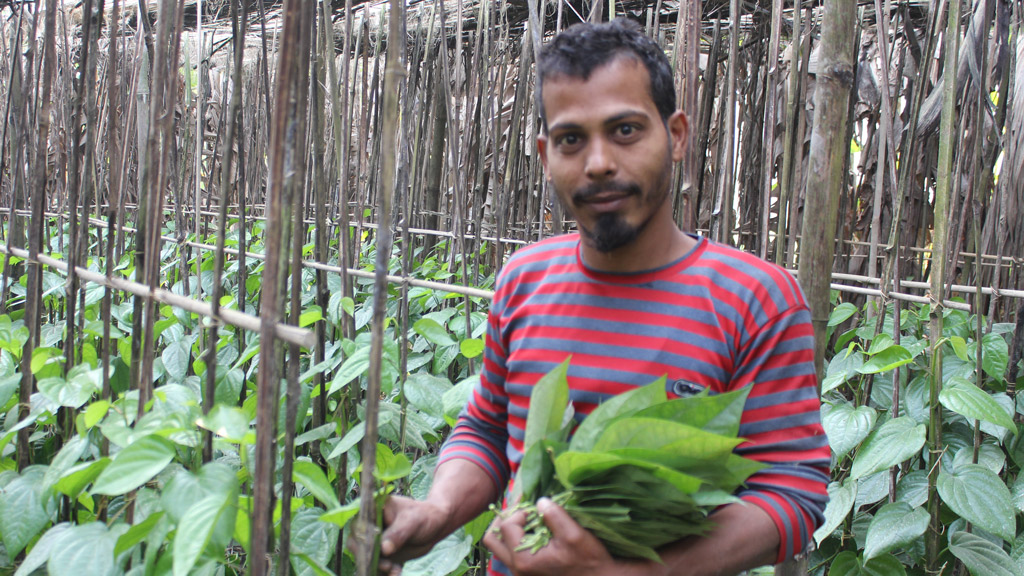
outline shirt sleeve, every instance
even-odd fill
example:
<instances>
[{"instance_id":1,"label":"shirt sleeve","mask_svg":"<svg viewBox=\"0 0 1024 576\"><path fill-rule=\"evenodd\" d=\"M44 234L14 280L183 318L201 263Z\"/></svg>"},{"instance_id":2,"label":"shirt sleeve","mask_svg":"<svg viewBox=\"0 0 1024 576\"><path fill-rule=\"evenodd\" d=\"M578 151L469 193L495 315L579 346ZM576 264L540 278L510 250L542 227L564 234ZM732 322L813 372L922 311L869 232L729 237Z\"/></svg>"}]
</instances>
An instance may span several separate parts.
<instances>
[{"instance_id":1,"label":"shirt sleeve","mask_svg":"<svg viewBox=\"0 0 1024 576\"><path fill-rule=\"evenodd\" d=\"M814 335L807 306L801 305L781 313L762 327L741 349L730 388L736 389L751 385L738 436L747 440L736 449L737 454L769 465L748 479L745 488L738 493L741 499L766 511L775 523L781 538L777 562L781 562L804 551L808 545L815 529L823 523L831 454L820 419L820 403L814 366Z\"/></svg>"},{"instance_id":2,"label":"shirt sleeve","mask_svg":"<svg viewBox=\"0 0 1024 576\"><path fill-rule=\"evenodd\" d=\"M508 398L505 387L506 371L506 348L501 337L500 322L503 299L500 287L489 312L482 372L466 406L461 413L455 426L440 451L439 465L449 460L460 459L469 461L481 467L488 475L494 484L497 494L503 493L509 480L510 468L507 453L508 435L507 420Z\"/></svg>"}]
</instances>

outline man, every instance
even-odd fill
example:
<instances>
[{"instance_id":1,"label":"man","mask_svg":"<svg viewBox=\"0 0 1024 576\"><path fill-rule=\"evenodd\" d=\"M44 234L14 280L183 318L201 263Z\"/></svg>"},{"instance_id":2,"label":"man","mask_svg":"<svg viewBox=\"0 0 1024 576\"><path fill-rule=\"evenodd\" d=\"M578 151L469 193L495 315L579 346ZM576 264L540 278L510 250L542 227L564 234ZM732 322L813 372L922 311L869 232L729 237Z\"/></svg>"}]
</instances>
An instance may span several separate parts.
<instances>
[{"instance_id":1,"label":"man","mask_svg":"<svg viewBox=\"0 0 1024 576\"><path fill-rule=\"evenodd\" d=\"M441 453L431 493L423 503L395 496L386 504L381 570L397 573L403 561L419 555L503 496L522 456L524 429L532 386L542 375L571 355L568 380L578 420L604 399L667 375L669 397L689 395L708 388L714 394L751 385L739 435L747 439L735 452L771 465L749 479L740 503L724 506L711 515L717 526L707 537L686 539L659 550L663 563L612 558L600 542L552 502L542 500L538 506L553 534L550 544L536 553L515 550L523 533L524 514L498 519L483 541L493 553L492 573L581 575L678 574L727 574L780 561L802 551L823 515L830 453L820 423L813 362L813 333L801 292L787 272L754 257L679 230L673 220L670 186L672 164L684 156L688 119L676 106L671 70L662 50L634 25L620 19L603 25L579 25L561 33L538 57L538 99L545 131L537 141L547 178L576 220L580 233L548 239L516 252L502 271L489 318L487 349L481 381Z\"/></svg>"}]
</instances>

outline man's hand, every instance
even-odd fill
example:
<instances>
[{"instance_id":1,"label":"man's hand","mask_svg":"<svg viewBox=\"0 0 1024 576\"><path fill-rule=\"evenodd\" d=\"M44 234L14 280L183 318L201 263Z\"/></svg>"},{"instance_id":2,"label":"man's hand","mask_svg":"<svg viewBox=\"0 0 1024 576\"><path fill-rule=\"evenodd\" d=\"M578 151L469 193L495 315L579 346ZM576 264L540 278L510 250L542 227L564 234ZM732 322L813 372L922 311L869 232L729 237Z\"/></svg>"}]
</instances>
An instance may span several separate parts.
<instances>
[{"instance_id":1,"label":"man's hand","mask_svg":"<svg viewBox=\"0 0 1024 576\"><path fill-rule=\"evenodd\" d=\"M622 573L615 561L597 538L573 520L567 512L547 498L543 498L537 502L538 511L551 532L551 541L534 554L528 550L516 551L524 534L527 513L522 510L506 518L498 517L487 532L483 541L498 560L505 564L517 576L539 576L548 575L569 576L578 575L597 576Z\"/></svg>"},{"instance_id":2,"label":"man's hand","mask_svg":"<svg viewBox=\"0 0 1024 576\"><path fill-rule=\"evenodd\" d=\"M383 517L384 529L381 539L381 556L378 570L383 574L399 575L403 563L427 553L439 541L449 534L448 523L451 515L449 511L430 501L419 501L406 497L391 495L385 504Z\"/></svg>"}]
</instances>

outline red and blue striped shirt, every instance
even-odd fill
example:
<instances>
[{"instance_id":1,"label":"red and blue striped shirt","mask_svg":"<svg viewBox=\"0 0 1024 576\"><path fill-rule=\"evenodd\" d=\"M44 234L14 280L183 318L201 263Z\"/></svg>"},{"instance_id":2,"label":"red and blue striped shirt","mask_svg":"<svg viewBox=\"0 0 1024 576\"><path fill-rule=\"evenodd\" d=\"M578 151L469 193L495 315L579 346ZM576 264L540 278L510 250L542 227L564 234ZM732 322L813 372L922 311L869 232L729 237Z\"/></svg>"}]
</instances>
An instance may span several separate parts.
<instances>
[{"instance_id":1,"label":"red and blue striped shirt","mask_svg":"<svg viewBox=\"0 0 1024 576\"><path fill-rule=\"evenodd\" d=\"M681 259L657 270L626 274L607 274L588 269L581 260L578 234L554 237L517 251L502 270L490 313L483 370L480 380L441 453L440 461L465 458L481 466L502 493L522 458L524 432L532 387L542 376L571 355L568 377L576 419L581 419L603 400L666 375L669 397L691 395L704 389L716 394L752 385L738 434L746 440L735 453L770 465L750 478L739 497L766 510L776 524L781 538L779 562L802 551L823 519L831 453L820 420L820 407L813 364L814 342L809 311L796 281L783 269L735 249L699 237L697 246Z\"/></svg>"}]
</instances>

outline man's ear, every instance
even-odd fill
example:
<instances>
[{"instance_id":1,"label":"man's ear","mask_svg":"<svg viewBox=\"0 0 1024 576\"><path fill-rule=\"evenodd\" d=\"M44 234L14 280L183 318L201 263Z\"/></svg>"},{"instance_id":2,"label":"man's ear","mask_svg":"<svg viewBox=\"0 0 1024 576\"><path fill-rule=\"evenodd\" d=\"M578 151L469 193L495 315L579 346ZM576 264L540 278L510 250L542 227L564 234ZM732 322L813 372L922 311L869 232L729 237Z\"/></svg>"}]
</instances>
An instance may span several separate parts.
<instances>
[{"instance_id":1,"label":"man's ear","mask_svg":"<svg viewBox=\"0 0 1024 576\"><path fill-rule=\"evenodd\" d=\"M668 131L671 138L672 155L673 161L677 162L682 160L687 148L690 128L688 118L682 110L678 110L670 116L666 122Z\"/></svg>"},{"instance_id":2,"label":"man's ear","mask_svg":"<svg viewBox=\"0 0 1024 576\"><path fill-rule=\"evenodd\" d=\"M539 134L537 137L537 149L543 166L545 177L549 177L548 170L548 165L547 148L548 138L546 134Z\"/></svg>"}]
</instances>

